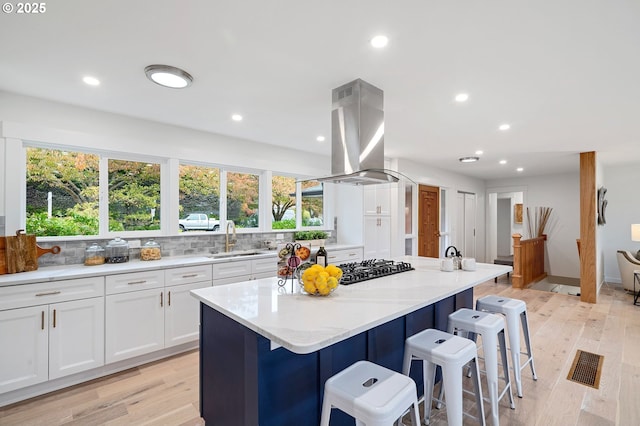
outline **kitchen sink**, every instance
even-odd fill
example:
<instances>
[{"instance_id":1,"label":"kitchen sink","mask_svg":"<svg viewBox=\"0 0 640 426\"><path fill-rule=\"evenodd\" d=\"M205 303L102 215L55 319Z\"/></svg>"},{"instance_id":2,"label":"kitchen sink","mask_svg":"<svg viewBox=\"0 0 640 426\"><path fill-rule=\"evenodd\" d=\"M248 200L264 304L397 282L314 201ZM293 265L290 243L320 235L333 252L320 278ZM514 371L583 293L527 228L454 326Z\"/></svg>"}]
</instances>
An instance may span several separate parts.
<instances>
[{"instance_id":1,"label":"kitchen sink","mask_svg":"<svg viewBox=\"0 0 640 426\"><path fill-rule=\"evenodd\" d=\"M207 256L207 257L215 259L220 258L241 257L257 255L262 254L269 253L268 251L262 250L245 250L241 251L236 251L226 252L214 253Z\"/></svg>"}]
</instances>

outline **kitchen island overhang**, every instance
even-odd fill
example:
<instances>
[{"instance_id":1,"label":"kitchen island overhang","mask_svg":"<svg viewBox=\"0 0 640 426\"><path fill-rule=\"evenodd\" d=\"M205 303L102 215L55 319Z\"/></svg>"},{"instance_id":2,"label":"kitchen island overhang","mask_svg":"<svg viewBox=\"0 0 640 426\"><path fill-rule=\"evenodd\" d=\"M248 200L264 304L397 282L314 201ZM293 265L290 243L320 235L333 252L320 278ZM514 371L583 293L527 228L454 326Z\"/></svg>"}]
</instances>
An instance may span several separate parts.
<instances>
[{"instance_id":1,"label":"kitchen island overhang","mask_svg":"<svg viewBox=\"0 0 640 426\"><path fill-rule=\"evenodd\" d=\"M201 301L201 387L200 392L201 416L213 424L257 425L318 424L323 386L327 378L359 359L367 359L397 371L401 370L405 338L426 328L445 329L448 314L462 307L472 307L474 286L511 271L508 265L478 264L475 271L440 272L438 259L404 257L397 260L413 263L413 271L340 287L328 297L315 297L300 293L287 293L278 287L276 277L196 290L191 293ZM336 424L342 423L338 415Z\"/></svg>"}]
</instances>

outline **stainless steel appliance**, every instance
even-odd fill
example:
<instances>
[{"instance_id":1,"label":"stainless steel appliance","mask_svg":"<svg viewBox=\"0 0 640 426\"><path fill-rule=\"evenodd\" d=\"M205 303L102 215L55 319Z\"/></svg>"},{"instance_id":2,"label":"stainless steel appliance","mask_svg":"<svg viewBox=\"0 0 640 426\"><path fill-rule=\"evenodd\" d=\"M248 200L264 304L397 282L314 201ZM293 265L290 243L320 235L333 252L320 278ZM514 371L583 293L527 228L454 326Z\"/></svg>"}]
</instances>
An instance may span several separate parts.
<instances>
[{"instance_id":1,"label":"stainless steel appliance","mask_svg":"<svg viewBox=\"0 0 640 426\"><path fill-rule=\"evenodd\" d=\"M346 285L390 275L414 270L410 263L404 262L397 262L389 260L379 259L371 259L360 262L341 264L337 266L344 272L340 281L340 285Z\"/></svg>"}]
</instances>

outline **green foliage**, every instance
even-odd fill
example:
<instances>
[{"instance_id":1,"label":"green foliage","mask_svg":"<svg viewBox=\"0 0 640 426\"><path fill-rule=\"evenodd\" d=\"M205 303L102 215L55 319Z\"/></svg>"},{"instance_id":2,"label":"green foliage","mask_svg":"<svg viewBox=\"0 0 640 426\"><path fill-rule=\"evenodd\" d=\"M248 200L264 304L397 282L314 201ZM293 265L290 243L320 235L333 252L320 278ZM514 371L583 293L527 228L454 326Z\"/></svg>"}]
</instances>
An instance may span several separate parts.
<instances>
[{"instance_id":1,"label":"green foliage","mask_svg":"<svg viewBox=\"0 0 640 426\"><path fill-rule=\"evenodd\" d=\"M295 229L296 225L296 220L294 219L284 219L286 220L274 221L272 223L272 229Z\"/></svg>"},{"instance_id":2,"label":"green foliage","mask_svg":"<svg viewBox=\"0 0 640 426\"><path fill-rule=\"evenodd\" d=\"M294 233L294 239L297 240L307 240L326 239L328 234L324 231L299 231Z\"/></svg>"},{"instance_id":3,"label":"green foliage","mask_svg":"<svg viewBox=\"0 0 640 426\"><path fill-rule=\"evenodd\" d=\"M63 217L53 216L49 219L46 212L34 213L28 215L26 222L27 233L42 236L60 236L83 235L97 235L99 230L98 219L93 217L71 212L66 216Z\"/></svg>"}]
</instances>

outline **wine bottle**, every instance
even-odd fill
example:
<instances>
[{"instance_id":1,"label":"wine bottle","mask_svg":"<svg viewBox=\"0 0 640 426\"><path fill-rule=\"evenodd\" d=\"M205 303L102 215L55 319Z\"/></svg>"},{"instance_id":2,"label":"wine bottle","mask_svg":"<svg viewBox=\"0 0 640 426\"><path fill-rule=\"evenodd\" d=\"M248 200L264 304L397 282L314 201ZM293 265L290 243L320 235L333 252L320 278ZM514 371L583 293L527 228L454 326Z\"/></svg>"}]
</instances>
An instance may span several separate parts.
<instances>
[{"instance_id":1,"label":"wine bottle","mask_svg":"<svg viewBox=\"0 0 640 426\"><path fill-rule=\"evenodd\" d=\"M324 267L328 266L327 265L327 253L324 247L325 246L321 246L318 251L316 257L316 264L318 264Z\"/></svg>"}]
</instances>

